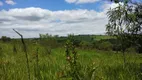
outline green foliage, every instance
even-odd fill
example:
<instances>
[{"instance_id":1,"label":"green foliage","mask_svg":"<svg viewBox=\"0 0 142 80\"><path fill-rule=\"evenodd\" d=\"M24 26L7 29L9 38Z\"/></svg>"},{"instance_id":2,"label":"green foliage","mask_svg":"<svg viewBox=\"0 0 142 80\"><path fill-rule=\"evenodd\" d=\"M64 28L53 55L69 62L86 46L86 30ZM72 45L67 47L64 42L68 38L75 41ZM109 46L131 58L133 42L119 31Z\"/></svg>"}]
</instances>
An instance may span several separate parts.
<instances>
[{"instance_id":1,"label":"green foliage","mask_svg":"<svg viewBox=\"0 0 142 80\"><path fill-rule=\"evenodd\" d=\"M0 45L0 59L4 54L3 53L3 49Z\"/></svg>"},{"instance_id":2,"label":"green foliage","mask_svg":"<svg viewBox=\"0 0 142 80\"><path fill-rule=\"evenodd\" d=\"M137 49L137 52L142 53L142 35L137 36L139 37L137 41L137 47L136 45Z\"/></svg>"},{"instance_id":3,"label":"green foliage","mask_svg":"<svg viewBox=\"0 0 142 80\"><path fill-rule=\"evenodd\" d=\"M67 39L66 46L66 52L65 50L66 54L66 59L68 63L67 65L69 65L69 68L66 72L65 78L66 77L71 77L72 80L91 80L93 76L93 74L95 70L92 66L87 66L85 72L82 72L82 66L77 59L78 59L77 56L77 52L75 50L75 46L73 42L71 41L73 41L72 38L74 37L70 36L69 39L68 41Z\"/></svg>"},{"instance_id":4,"label":"green foliage","mask_svg":"<svg viewBox=\"0 0 142 80\"><path fill-rule=\"evenodd\" d=\"M126 4L127 3L133 1L131 0L109 0L116 3L122 2Z\"/></svg>"},{"instance_id":5,"label":"green foliage","mask_svg":"<svg viewBox=\"0 0 142 80\"><path fill-rule=\"evenodd\" d=\"M13 53L17 53L17 50L15 45L13 45Z\"/></svg>"},{"instance_id":6,"label":"green foliage","mask_svg":"<svg viewBox=\"0 0 142 80\"><path fill-rule=\"evenodd\" d=\"M2 36L1 39L3 42L9 42L11 40L10 37Z\"/></svg>"},{"instance_id":7,"label":"green foliage","mask_svg":"<svg viewBox=\"0 0 142 80\"><path fill-rule=\"evenodd\" d=\"M51 54L47 56L43 56L45 50L42 45L38 42L36 43L38 44L32 44L32 42L28 40L25 40L25 42L28 42L28 47L27 45L28 50L26 51L28 51L30 68L31 80L70 80L72 79L74 70L78 70L75 72L79 74L76 75L79 75L81 80L101 80L99 79L106 80L114 79L121 80L123 79L128 80L141 80L140 76L140 65L139 65L142 61L141 59L142 55L140 54L127 54L127 56L126 57L129 63L128 66L130 67L124 69L123 66L123 59L121 54L114 54L113 52L109 51L101 51L90 49L91 50L80 49L76 48L75 51L77 51L76 57L77 57L76 61L77 63L75 68L75 66L71 68L69 61L67 61L65 53L66 48L59 47L57 48L52 49L52 54ZM17 41L16 48L17 50L17 54L13 54L13 43L6 43L0 42L0 44L2 48L2 53L5 55L1 55L0 60L0 80L26 80L28 79L27 75L27 71L24 52L23 51L19 45L21 45L20 42ZM72 59L71 61L73 61L74 54L72 54L72 50L70 47L70 52ZM134 64L132 63L135 62ZM67 75L68 73L68 77ZM71 76L72 73L72 77Z\"/></svg>"},{"instance_id":8,"label":"green foliage","mask_svg":"<svg viewBox=\"0 0 142 80\"><path fill-rule=\"evenodd\" d=\"M109 49L113 47L116 42L117 44L116 38L112 38L106 39L89 41L83 40L80 42L79 46L76 46L75 38L71 36L71 37L62 38L58 37L45 38L37 39L26 39L24 40L27 46L28 57L29 61L30 75L31 75L30 79L33 80L101 80L114 80L137 80L141 80L141 70L140 66L142 55L140 54L130 54L126 53L126 58L127 62L125 67L124 69L123 63L123 59L122 55L120 51L118 54L114 54L114 52ZM13 40L13 38L9 43L5 43L1 41L0 42L1 49L0 53L2 53L2 55L0 55L0 80L14 80L12 79L19 80L27 80L28 78L26 69L27 69L26 65L24 52L21 46L21 41L17 39ZM63 39L62 45L64 45L64 40L69 39L66 44L66 48L63 47L65 46L59 46L59 45L54 47L49 43L55 40L56 40L58 45L59 41L58 43L59 38L62 42ZM97 48L92 48L92 42L94 41L94 46L96 47L100 47L100 50L95 49ZM17 51L17 54L13 54L14 49L14 45ZM50 55L46 55L48 54L48 48L51 53L49 52ZM81 45L84 48L80 48Z\"/></svg>"},{"instance_id":9,"label":"green foliage","mask_svg":"<svg viewBox=\"0 0 142 80\"><path fill-rule=\"evenodd\" d=\"M140 4L137 5L137 4L130 5L126 4L119 4L119 6L115 8L111 9L107 12L109 20L109 24L108 22L106 30L108 31L108 35L109 34L117 35L127 33L134 35L132 34L138 34L139 31L141 31L141 24L142 26L141 21L142 23L141 18L142 20L141 14L142 16L141 11L142 5Z\"/></svg>"},{"instance_id":10,"label":"green foliage","mask_svg":"<svg viewBox=\"0 0 142 80\"><path fill-rule=\"evenodd\" d=\"M126 63L128 64L124 67L123 65L115 66L106 66L104 67L104 71L106 75L106 80L113 80L117 79L122 80L129 80L127 79L136 80L140 80L141 78L141 73L139 69L140 69L140 66L138 64L132 63ZM130 78L127 77L128 75L129 77Z\"/></svg>"},{"instance_id":11,"label":"green foliage","mask_svg":"<svg viewBox=\"0 0 142 80\"><path fill-rule=\"evenodd\" d=\"M97 41L109 39L115 39L115 37L107 35L96 35L92 36L94 41Z\"/></svg>"},{"instance_id":12,"label":"green foliage","mask_svg":"<svg viewBox=\"0 0 142 80\"><path fill-rule=\"evenodd\" d=\"M99 44L98 45L98 49L103 50L109 51L112 50L112 44L109 42L103 42Z\"/></svg>"},{"instance_id":13,"label":"green foliage","mask_svg":"<svg viewBox=\"0 0 142 80\"><path fill-rule=\"evenodd\" d=\"M136 53L136 48L134 47L129 47L131 48L128 48L127 47L126 52L131 53Z\"/></svg>"},{"instance_id":14,"label":"green foliage","mask_svg":"<svg viewBox=\"0 0 142 80\"><path fill-rule=\"evenodd\" d=\"M117 44L116 43L116 39L103 39L99 41L95 41L92 43L92 47L100 50L106 51L110 51L114 50L115 52L115 49L112 49L117 47L113 45Z\"/></svg>"},{"instance_id":15,"label":"green foliage","mask_svg":"<svg viewBox=\"0 0 142 80\"><path fill-rule=\"evenodd\" d=\"M57 38L57 36L53 36L46 34L47 35L40 34L40 41L41 45L45 46L43 47L55 48L59 46L59 45L56 38Z\"/></svg>"},{"instance_id":16,"label":"green foliage","mask_svg":"<svg viewBox=\"0 0 142 80\"><path fill-rule=\"evenodd\" d=\"M141 30L142 22L141 18L142 20L141 8L142 10L142 4L140 3L136 3L138 4L131 3L134 5L130 5L126 3L127 4L119 4L119 6L113 9L110 9L107 14L108 14L109 22L106 26L107 34L117 36L115 37L119 40L118 44L119 42L122 51L124 52L127 49L125 48L129 48L131 46L137 46L138 48L138 45L141 45L139 42L140 37L135 37L141 35Z\"/></svg>"},{"instance_id":17,"label":"green foliage","mask_svg":"<svg viewBox=\"0 0 142 80\"><path fill-rule=\"evenodd\" d=\"M80 66L77 60L77 52L75 50L75 41L73 37L73 35L69 35L69 37L67 38L69 38L66 43L66 47L65 45L66 49L66 52L65 50L66 54L66 59L69 64L69 68L70 68L66 73L68 74L66 75L70 77L74 80L80 80L81 76L80 78Z\"/></svg>"},{"instance_id":18,"label":"green foliage","mask_svg":"<svg viewBox=\"0 0 142 80\"><path fill-rule=\"evenodd\" d=\"M91 48L91 43L90 42L82 41L81 41L79 45L82 49L87 49Z\"/></svg>"},{"instance_id":19,"label":"green foliage","mask_svg":"<svg viewBox=\"0 0 142 80\"><path fill-rule=\"evenodd\" d=\"M131 5L131 7L128 3L127 5L128 1L128 0L124 2L124 4L119 4L119 6L115 8L111 9L107 12L109 20L108 24L106 26L107 34L110 35L116 36L118 43L119 45L120 43L120 47L123 54L124 66L126 63L126 57L125 52L128 47L133 46L130 44L136 44L137 42L132 39L136 39L136 37L132 35L139 35L138 31L139 33L141 30L141 24L142 20L141 22L142 16L140 19L137 15L141 13L140 10L141 12L142 6L141 8L137 8L137 6L135 5ZM120 1L117 0L116 4L117 3Z\"/></svg>"}]
</instances>

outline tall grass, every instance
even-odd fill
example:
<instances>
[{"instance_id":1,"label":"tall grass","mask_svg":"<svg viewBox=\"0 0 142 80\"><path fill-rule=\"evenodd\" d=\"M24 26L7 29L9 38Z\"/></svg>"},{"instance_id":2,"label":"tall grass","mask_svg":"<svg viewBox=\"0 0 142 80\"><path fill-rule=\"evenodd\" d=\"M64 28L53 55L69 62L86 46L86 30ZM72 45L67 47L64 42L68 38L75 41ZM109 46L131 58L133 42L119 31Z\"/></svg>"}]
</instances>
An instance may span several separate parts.
<instances>
[{"instance_id":1,"label":"tall grass","mask_svg":"<svg viewBox=\"0 0 142 80\"><path fill-rule=\"evenodd\" d=\"M23 47L25 54L27 65L28 78L28 80L30 80L30 73L29 62L27 49L26 45L23 38L23 35L19 33L19 32L14 29L13 30L21 37L21 41L23 45Z\"/></svg>"},{"instance_id":2,"label":"tall grass","mask_svg":"<svg viewBox=\"0 0 142 80\"><path fill-rule=\"evenodd\" d=\"M67 55L66 54L67 48L61 47L56 48L52 49L52 53L49 55L45 54L46 50L45 50L43 45L42 47L39 43L35 44L30 43L27 47L28 57L29 61L30 75L30 79L33 80L76 80L78 79L78 75L80 80L141 80L142 78L142 70L140 63L142 63L142 55L140 54L133 54L126 53L126 58L127 62L125 68L123 65L123 58L121 53L115 53L112 51L103 51L86 49L81 49L75 48L73 45L69 50L71 58L73 63L71 65L67 59ZM20 45L20 42L16 42L19 43L15 46L17 50L17 54L13 54L13 43L6 43L0 42L0 46L2 47L2 51L0 53L0 80L26 80L28 79L27 74L27 65L25 57L25 53ZM74 62L75 62L77 63L73 66ZM73 58L75 58L76 62ZM75 73L77 74L72 74Z\"/></svg>"}]
</instances>

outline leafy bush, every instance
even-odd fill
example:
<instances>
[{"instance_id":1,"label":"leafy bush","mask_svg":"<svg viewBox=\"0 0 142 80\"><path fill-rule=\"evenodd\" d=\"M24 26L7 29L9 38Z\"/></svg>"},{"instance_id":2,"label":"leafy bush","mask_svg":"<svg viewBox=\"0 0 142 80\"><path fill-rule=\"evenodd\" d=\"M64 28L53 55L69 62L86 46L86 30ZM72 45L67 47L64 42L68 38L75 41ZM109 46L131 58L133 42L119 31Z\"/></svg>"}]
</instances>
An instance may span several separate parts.
<instances>
[{"instance_id":1,"label":"leafy bush","mask_svg":"<svg viewBox=\"0 0 142 80\"><path fill-rule=\"evenodd\" d=\"M113 45L111 43L107 41L96 41L98 42L93 42L93 47L97 49L102 50L108 51L112 50Z\"/></svg>"},{"instance_id":2,"label":"leafy bush","mask_svg":"<svg viewBox=\"0 0 142 80\"><path fill-rule=\"evenodd\" d=\"M73 44L74 43L69 40L67 40L66 47L66 52L65 50L66 54L66 59L68 63L69 67L68 65L69 69L65 72L67 73L63 76L66 78L69 78L73 80L92 80L93 74L95 71L97 69L92 66L88 66L84 69L86 70L82 70L83 68L79 61L78 60L77 53L75 49L75 45Z\"/></svg>"},{"instance_id":3,"label":"leafy bush","mask_svg":"<svg viewBox=\"0 0 142 80\"><path fill-rule=\"evenodd\" d=\"M108 51L111 50L112 50L112 44L109 42L103 42L99 45L99 49Z\"/></svg>"},{"instance_id":4,"label":"leafy bush","mask_svg":"<svg viewBox=\"0 0 142 80\"><path fill-rule=\"evenodd\" d=\"M10 37L2 36L1 39L3 42L7 42L11 40Z\"/></svg>"},{"instance_id":5,"label":"leafy bush","mask_svg":"<svg viewBox=\"0 0 142 80\"><path fill-rule=\"evenodd\" d=\"M81 41L80 43L80 47L86 49L87 48L91 48L91 44L90 43L85 41Z\"/></svg>"},{"instance_id":6,"label":"leafy bush","mask_svg":"<svg viewBox=\"0 0 142 80\"><path fill-rule=\"evenodd\" d=\"M132 47L128 48L125 50L130 53L136 53L136 48Z\"/></svg>"}]
</instances>

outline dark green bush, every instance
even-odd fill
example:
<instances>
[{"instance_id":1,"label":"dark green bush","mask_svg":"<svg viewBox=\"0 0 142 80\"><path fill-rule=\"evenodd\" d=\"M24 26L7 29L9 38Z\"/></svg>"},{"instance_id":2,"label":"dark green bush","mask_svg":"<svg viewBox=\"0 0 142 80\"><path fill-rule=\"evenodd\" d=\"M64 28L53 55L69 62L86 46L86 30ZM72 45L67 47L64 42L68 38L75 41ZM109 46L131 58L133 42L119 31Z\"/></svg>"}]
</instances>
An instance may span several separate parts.
<instances>
[{"instance_id":1,"label":"dark green bush","mask_svg":"<svg viewBox=\"0 0 142 80\"><path fill-rule=\"evenodd\" d=\"M136 48L134 47L129 47L131 48L127 48L126 51L130 53L136 53Z\"/></svg>"},{"instance_id":2,"label":"dark green bush","mask_svg":"<svg viewBox=\"0 0 142 80\"><path fill-rule=\"evenodd\" d=\"M98 42L93 42L93 47L97 49L102 50L108 51L112 50L113 45L111 43L107 41L96 41Z\"/></svg>"},{"instance_id":3,"label":"dark green bush","mask_svg":"<svg viewBox=\"0 0 142 80\"><path fill-rule=\"evenodd\" d=\"M3 42L9 42L11 40L10 37L2 36L1 39Z\"/></svg>"},{"instance_id":4,"label":"dark green bush","mask_svg":"<svg viewBox=\"0 0 142 80\"><path fill-rule=\"evenodd\" d=\"M86 49L91 48L90 43L85 41L81 41L80 43L80 47L84 49Z\"/></svg>"},{"instance_id":5,"label":"dark green bush","mask_svg":"<svg viewBox=\"0 0 142 80\"><path fill-rule=\"evenodd\" d=\"M111 50L112 50L112 44L109 42L103 42L99 45L99 49L108 51Z\"/></svg>"}]
</instances>

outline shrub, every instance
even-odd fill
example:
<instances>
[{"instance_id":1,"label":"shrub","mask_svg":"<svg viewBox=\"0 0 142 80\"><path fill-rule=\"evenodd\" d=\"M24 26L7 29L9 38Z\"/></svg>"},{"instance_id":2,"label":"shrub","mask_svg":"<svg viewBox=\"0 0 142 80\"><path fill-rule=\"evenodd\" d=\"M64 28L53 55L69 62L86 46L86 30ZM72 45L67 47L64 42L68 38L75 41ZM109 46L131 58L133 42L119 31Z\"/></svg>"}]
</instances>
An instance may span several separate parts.
<instances>
[{"instance_id":1,"label":"shrub","mask_svg":"<svg viewBox=\"0 0 142 80\"><path fill-rule=\"evenodd\" d=\"M107 51L112 50L112 44L111 43L107 41L108 42L101 42L100 44L96 44L98 45L98 49Z\"/></svg>"},{"instance_id":2,"label":"shrub","mask_svg":"<svg viewBox=\"0 0 142 80\"><path fill-rule=\"evenodd\" d=\"M2 36L1 39L3 42L7 42L11 40L10 37Z\"/></svg>"},{"instance_id":3,"label":"shrub","mask_svg":"<svg viewBox=\"0 0 142 80\"><path fill-rule=\"evenodd\" d=\"M67 59L69 70L68 68L65 75L64 73L64 78L70 79L73 80L92 80L94 73L96 69L97 68L94 68L92 64L92 66L88 66L84 68L86 69L84 71L83 67L79 61L78 62L77 52L75 48L75 46L69 39L66 43L66 52L65 50L66 54L66 61Z\"/></svg>"},{"instance_id":4,"label":"shrub","mask_svg":"<svg viewBox=\"0 0 142 80\"><path fill-rule=\"evenodd\" d=\"M80 47L83 48L87 48L91 47L89 42L83 41L80 42Z\"/></svg>"},{"instance_id":5,"label":"shrub","mask_svg":"<svg viewBox=\"0 0 142 80\"><path fill-rule=\"evenodd\" d=\"M136 53L136 49L133 47L129 47L131 48L127 48L126 51L130 53Z\"/></svg>"}]
</instances>

